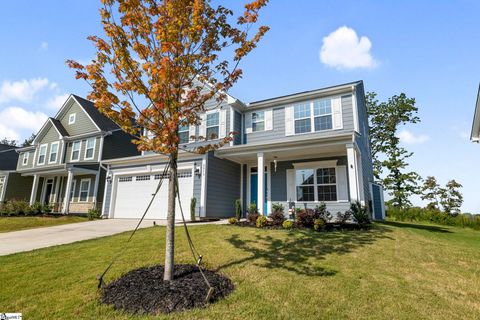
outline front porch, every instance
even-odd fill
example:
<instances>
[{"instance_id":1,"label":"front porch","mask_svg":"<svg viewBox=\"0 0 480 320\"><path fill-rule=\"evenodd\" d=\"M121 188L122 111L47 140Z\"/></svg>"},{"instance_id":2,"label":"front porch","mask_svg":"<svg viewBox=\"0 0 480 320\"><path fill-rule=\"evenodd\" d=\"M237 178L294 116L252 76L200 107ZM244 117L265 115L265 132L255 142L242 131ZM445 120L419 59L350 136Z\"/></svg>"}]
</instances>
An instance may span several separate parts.
<instances>
[{"instance_id":1,"label":"front porch","mask_svg":"<svg viewBox=\"0 0 480 320\"><path fill-rule=\"evenodd\" d=\"M39 203L50 206L53 212L65 214L76 213L86 213L91 209L95 208L100 209L102 204L97 197L100 180L99 170L75 167L66 169L62 169L33 173L33 183L30 198L30 204Z\"/></svg>"},{"instance_id":2,"label":"front porch","mask_svg":"<svg viewBox=\"0 0 480 320\"><path fill-rule=\"evenodd\" d=\"M323 202L327 205L327 209L333 214L349 210L351 202L358 200L365 204L367 199L364 191L362 166L360 151L350 135L348 137L331 139L318 139L309 143L305 141L297 141L293 143L273 144L255 147L245 146L233 147L217 150L215 156L241 164L241 197L245 210L252 203L256 203L259 213L266 215L271 214L273 203L282 203L286 210L293 206L297 208L313 208Z\"/></svg>"}]
</instances>

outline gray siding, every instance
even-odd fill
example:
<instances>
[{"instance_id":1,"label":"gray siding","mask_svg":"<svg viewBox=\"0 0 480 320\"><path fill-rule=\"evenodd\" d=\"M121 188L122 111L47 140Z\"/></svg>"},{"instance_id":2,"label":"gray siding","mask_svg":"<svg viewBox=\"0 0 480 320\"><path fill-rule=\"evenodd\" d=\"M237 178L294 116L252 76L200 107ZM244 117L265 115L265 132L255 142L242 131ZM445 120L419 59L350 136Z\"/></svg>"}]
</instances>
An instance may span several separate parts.
<instances>
[{"instance_id":1,"label":"gray siding","mask_svg":"<svg viewBox=\"0 0 480 320\"><path fill-rule=\"evenodd\" d=\"M37 146L37 150L33 164L33 168L42 168L56 166L62 163L61 159L62 153L64 146L64 142L59 139L60 138L59 134L51 124L50 127L43 137L39 142ZM52 147L52 143L56 143L54 142L58 142L58 149L57 158L54 163L49 163L50 152ZM40 146L46 144L47 144L45 162L43 165L39 165L38 162Z\"/></svg>"},{"instance_id":2,"label":"gray siding","mask_svg":"<svg viewBox=\"0 0 480 320\"><path fill-rule=\"evenodd\" d=\"M246 143L252 143L271 142L277 140L294 140L305 139L313 137L329 137L347 133L349 133L354 130L353 117L352 95L344 95L342 98L342 109L343 129L339 130L327 130L313 133L288 136L285 135L285 106L273 107L273 130L254 132L246 134ZM249 116L250 112L246 112L244 116Z\"/></svg>"},{"instance_id":3,"label":"gray siding","mask_svg":"<svg viewBox=\"0 0 480 320\"><path fill-rule=\"evenodd\" d=\"M89 197L87 202L93 202L94 190L95 180L96 176L94 175L78 175L80 176L75 176L74 179L76 181L75 185L75 189L73 193L73 198L72 196L71 202L79 202L80 184L80 183L82 179L90 179L90 186L89 193L88 197Z\"/></svg>"},{"instance_id":4,"label":"gray siding","mask_svg":"<svg viewBox=\"0 0 480 320\"><path fill-rule=\"evenodd\" d=\"M33 177L22 177L20 173L10 172L8 175L8 179L5 192L5 200L12 200L12 199L29 201L31 193L33 182Z\"/></svg>"},{"instance_id":5,"label":"gray siding","mask_svg":"<svg viewBox=\"0 0 480 320\"><path fill-rule=\"evenodd\" d=\"M33 161L35 152L33 149L32 151L22 152L19 155L18 161L17 164L17 170L19 171L33 168ZM26 165L23 165L23 157L25 153L29 153L28 161Z\"/></svg>"},{"instance_id":6,"label":"gray siding","mask_svg":"<svg viewBox=\"0 0 480 320\"><path fill-rule=\"evenodd\" d=\"M104 210L102 213L104 216L108 217L110 213L109 211L111 200L113 188L113 184L111 181L110 183L106 183L105 186L106 190L105 191L105 196L104 203L103 205L105 209Z\"/></svg>"},{"instance_id":7,"label":"gray siding","mask_svg":"<svg viewBox=\"0 0 480 320\"><path fill-rule=\"evenodd\" d=\"M372 191L373 195L372 202L372 207L374 208L374 212L377 214L373 218L379 220L383 219L382 214L381 192L381 188L377 185L373 184L375 185L372 185Z\"/></svg>"},{"instance_id":8,"label":"gray siding","mask_svg":"<svg viewBox=\"0 0 480 320\"><path fill-rule=\"evenodd\" d=\"M230 161L216 158L211 151L208 155L207 197L206 206L206 217L221 217L225 218L234 216L235 212L235 200L240 198L240 165Z\"/></svg>"},{"instance_id":9,"label":"gray siding","mask_svg":"<svg viewBox=\"0 0 480 320\"><path fill-rule=\"evenodd\" d=\"M111 135L105 137L103 151L102 156L102 160L118 158L140 155L142 153L137 150L137 146L134 144L132 142L133 137L120 130L116 130L118 131L113 131Z\"/></svg>"},{"instance_id":10,"label":"gray siding","mask_svg":"<svg viewBox=\"0 0 480 320\"><path fill-rule=\"evenodd\" d=\"M200 215L200 211L201 191L201 180L202 180L201 176L198 176L194 174L194 180L193 193L193 197L196 198L196 205L195 210L195 214L198 218ZM188 214L187 216L189 219L190 215L190 205L189 203L188 210Z\"/></svg>"},{"instance_id":11,"label":"gray siding","mask_svg":"<svg viewBox=\"0 0 480 320\"><path fill-rule=\"evenodd\" d=\"M64 128L66 129L70 136L99 131L95 124L90 119L84 110L72 99L70 103L71 105L66 108L59 119ZM68 124L68 119L70 114L76 113L76 119L74 124Z\"/></svg>"}]
</instances>

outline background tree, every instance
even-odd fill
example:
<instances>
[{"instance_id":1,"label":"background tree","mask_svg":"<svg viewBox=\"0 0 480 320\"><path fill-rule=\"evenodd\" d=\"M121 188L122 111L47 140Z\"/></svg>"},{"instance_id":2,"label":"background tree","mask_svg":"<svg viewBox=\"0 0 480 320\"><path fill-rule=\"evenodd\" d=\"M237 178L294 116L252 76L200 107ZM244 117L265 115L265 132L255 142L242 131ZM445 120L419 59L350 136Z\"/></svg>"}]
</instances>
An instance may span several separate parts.
<instances>
[{"instance_id":1,"label":"background tree","mask_svg":"<svg viewBox=\"0 0 480 320\"><path fill-rule=\"evenodd\" d=\"M16 147L17 145L17 141L15 140L11 140L5 137L1 140L0 139L0 144Z\"/></svg>"},{"instance_id":2,"label":"background tree","mask_svg":"<svg viewBox=\"0 0 480 320\"><path fill-rule=\"evenodd\" d=\"M412 194L416 194L419 192L418 183L420 176L416 173L407 170L408 164L408 160L413 154L400 145L400 140L397 135L398 128L402 125L418 123L420 120L417 115L418 109L415 105L415 98L409 98L403 93L391 97L385 102L379 102L377 99L377 94L373 92L369 92L366 96L367 111L369 116L369 125L374 172L375 178L381 181L391 197L390 204L397 207L403 207L412 205L409 198Z\"/></svg>"},{"instance_id":3,"label":"background tree","mask_svg":"<svg viewBox=\"0 0 480 320\"><path fill-rule=\"evenodd\" d=\"M463 196L460 191L463 186L459 183L454 180L450 180L444 188L440 188L439 192L440 196L440 202L442 206L444 211L448 214L454 216L458 215L460 212L460 208L463 203Z\"/></svg>"},{"instance_id":4,"label":"background tree","mask_svg":"<svg viewBox=\"0 0 480 320\"><path fill-rule=\"evenodd\" d=\"M209 0L102 0L101 19L106 39L95 36L88 37L96 47L96 58L86 67L72 60L67 61L70 67L76 69L76 78L85 80L93 87L88 97L101 112L119 124L123 130L135 136L135 142L140 150L150 150L167 156L169 161L168 213L167 218L165 267L164 280L172 280L174 264L174 233L177 163L178 153L180 148L178 132L179 126L198 125L200 121L199 113L204 112L206 102L213 99L219 102L226 98L226 93L243 73L238 67L240 61L255 48L258 42L269 29L265 25L255 29L253 35L249 34L257 22L259 10L266 5L267 0L256 0L246 4L243 14L234 20L232 11L220 5L213 8ZM217 148L230 141L233 137L231 132L225 138L188 151L202 153ZM213 137L196 137L200 140L208 140ZM144 134L143 128L150 134Z\"/></svg>"},{"instance_id":5,"label":"background tree","mask_svg":"<svg viewBox=\"0 0 480 320\"><path fill-rule=\"evenodd\" d=\"M434 209L439 210L440 208L439 204L440 190L440 186L437 182L436 178L433 176L426 176L428 177L424 180L423 185L421 189L421 199L427 201L428 201L427 208L430 209Z\"/></svg>"},{"instance_id":6,"label":"background tree","mask_svg":"<svg viewBox=\"0 0 480 320\"><path fill-rule=\"evenodd\" d=\"M36 136L37 135L32 133L30 137L24 140L24 142L20 145L23 147L31 146Z\"/></svg>"}]
</instances>

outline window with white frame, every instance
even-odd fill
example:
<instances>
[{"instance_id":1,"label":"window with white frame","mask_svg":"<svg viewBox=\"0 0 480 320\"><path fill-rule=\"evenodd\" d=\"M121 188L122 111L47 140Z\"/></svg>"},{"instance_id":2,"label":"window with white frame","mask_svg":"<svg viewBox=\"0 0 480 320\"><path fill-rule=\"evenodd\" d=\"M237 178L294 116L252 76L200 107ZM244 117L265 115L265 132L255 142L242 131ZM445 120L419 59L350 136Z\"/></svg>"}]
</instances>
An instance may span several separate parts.
<instances>
[{"instance_id":1,"label":"window with white frame","mask_svg":"<svg viewBox=\"0 0 480 320\"><path fill-rule=\"evenodd\" d=\"M69 115L68 122L69 125L74 124L76 120L76 113L73 113Z\"/></svg>"},{"instance_id":2,"label":"window with white frame","mask_svg":"<svg viewBox=\"0 0 480 320\"><path fill-rule=\"evenodd\" d=\"M49 163L55 163L57 160L59 145L59 143L57 142L53 143L52 143L50 148Z\"/></svg>"},{"instance_id":3,"label":"window with white frame","mask_svg":"<svg viewBox=\"0 0 480 320\"><path fill-rule=\"evenodd\" d=\"M39 150L39 154L37 164L41 165L45 164L46 155L47 151L47 144L44 144L40 146Z\"/></svg>"},{"instance_id":4,"label":"window with white frame","mask_svg":"<svg viewBox=\"0 0 480 320\"><path fill-rule=\"evenodd\" d=\"M88 200L89 193L90 189L90 184L91 180L89 179L82 179L80 184L79 197L79 201L82 202L87 202Z\"/></svg>"},{"instance_id":5,"label":"window with white frame","mask_svg":"<svg viewBox=\"0 0 480 320\"><path fill-rule=\"evenodd\" d=\"M295 134L297 134L311 132L311 108L310 103L302 103L304 104L300 104L294 105L294 129Z\"/></svg>"},{"instance_id":6,"label":"window with white frame","mask_svg":"<svg viewBox=\"0 0 480 320\"><path fill-rule=\"evenodd\" d=\"M188 143L189 141L189 125L180 125L178 128L179 143L182 144Z\"/></svg>"},{"instance_id":7,"label":"window with white frame","mask_svg":"<svg viewBox=\"0 0 480 320\"><path fill-rule=\"evenodd\" d=\"M217 139L219 136L219 112L214 112L216 113L210 113L206 115L206 135L207 139Z\"/></svg>"},{"instance_id":8,"label":"window with white frame","mask_svg":"<svg viewBox=\"0 0 480 320\"><path fill-rule=\"evenodd\" d=\"M29 152L25 152L23 155L22 164L24 166L28 164L29 156Z\"/></svg>"},{"instance_id":9,"label":"window with white frame","mask_svg":"<svg viewBox=\"0 0 480 320\"><path fill-rule=\"evenodd\" d=\"M96 142L96 138L94 137L93 137L86 140L85 158L85 160L90 160L94 158L94 151Z\"/></svg>"},{"instance_id":10,"label":"window with white frame","mask_svg":"<svg viewBox=\"0 0 480 320\"><path fill-rule=\"evenodd\" d=\"M71 161L78 161L80 157L81 141L74 141L72 144L72 148Z\"/></svg>"},{"instance_id":11,"label":"window with white frame","mask_svg":"<svg viewBox=\"0 0 480 320\"><path fill-rule=\"evenodd\" d=\"M263 111L252 112L252 131L255 132L260 131L264 131L265 129L265 112Z\"/></svg>"},{"instance_id":12,"label":"window with white frame","mask_svg":"<svg viewBox=\"0 0 480 320\"><path fill-rule=\"evenodd\" d=\"M336 168L319 168L313 169L299 169L295 171L296 193L296 197L297 201L304 202L323 201L321 202L337 201Z\"/></svg>"},{"instance_id":13,"label":"window with white frame","mask_svg":"<svg viewBox=\"0 0 480 320\"><path fill-rule=\"evenodd\" d=\"M333 128L333 116L332 112L331 99L324 99L318 100L313 102L314 116L314 130L316 131L329 130Z\"/></svg>"}]
</instances>

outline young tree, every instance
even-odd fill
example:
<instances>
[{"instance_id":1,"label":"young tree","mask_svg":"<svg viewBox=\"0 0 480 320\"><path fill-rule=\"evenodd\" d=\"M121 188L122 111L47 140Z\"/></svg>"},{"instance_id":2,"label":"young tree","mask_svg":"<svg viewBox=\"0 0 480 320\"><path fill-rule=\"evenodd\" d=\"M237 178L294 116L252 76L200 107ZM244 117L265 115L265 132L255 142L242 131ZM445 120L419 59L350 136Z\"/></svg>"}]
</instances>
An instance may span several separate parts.
<instances>
[{"instance_id":1,"label":"young tree","mask_svg":"<svg viewBox=\"0 0 480 320\"><path fill-rule=\"evenodd\" d=\"M32 133L30 137L24 140L24 141L21 146L24 147L31 146L36 136L37 135Z\"/></svg>"},{"instance_id":2,"label":"young tree","mask_svg":"<svg viewBox=\"0 0 480 320\"><path fill-rule=\"evenodd\" d=\"M428 177L424 180L423 185L421 189L421 199L424 200L428 201L427 208L430 209L436 209L436 210L440 209L439 202L440 190L440 186L437 182L436 178L433 176L426 176Z\"/></svg>"},{"instance_id":3,"label":"young tree","mask_svg":"<svg viewBox=\"0 0 480 320\"><path fill-rule=\"evenodd\" d=\"M165 266L164 280L172 280L174 264L174 233L177 163L178 153L180 148L178 130L180 126L199 125L201 112L205 111L205 103L213 98L219 102L226 97L226 93L243 73L238 67L240 61L253 50L269 28L261 25L250 34L257 22L259 10L266 5L267 0L255 0L245 5L244 13L234 20L232 11L220 5L214 7L209 0L102 0L103 6L100 11L105 39L95 36L88 37L96 47L96 58L86 67L72 60L67 61L68 65L76 70L76 78L86 80L93 89L88 96L100 111L118 123L122 129L136 137L134 141L140 150L149 150L168 156L170 165L169 176ZM189 152L203 153L221 146L232 139L231 133L223 139L210 142ZM196 137L202 141L213 137ZM150 133L144 135L143 127ZM148 102L142 106L142 98Z\"/></svg>"},{"instance_id":4,"label":"young tree","mask_svg":"<svg viewBox=\"0 0 480 320\"><path fill-rule=\"evenodd\" d=\"M407 160L413 155L404 148L400 146L400 140L397 135L399 126L411 123L416 123L420 121L417 115L418 109L415 105L415 98L409 98L403 93L394 96L390 98L385 102L380 102L376 99L377 94L373 92L369 92L366 96L367 111L369 116L369 124L374 173L375 177L383 182L385 188L392 197L390 204L397 207L402 207L411 205L409 199L410 195L418 193L418 181L420 177L417 173L407 171L408 164Z\"/></svg>"},{"instance_id":5,"label":"young tree","mask_svg":"<svg viewBox=\"0 0 480 320\"><path fill-rule=\"evenodd\" d=\"M460 213L460 208L463 203L463 196L459 189L463 187L462 185L454 180L450 180L444 188L440 188L439 195L440 193L440 202L445 212L450 215L455 216Z\"/></svg>"}]
</instances>

